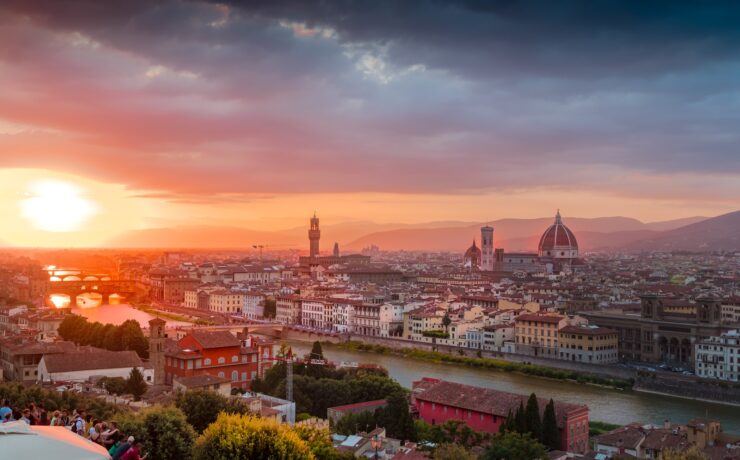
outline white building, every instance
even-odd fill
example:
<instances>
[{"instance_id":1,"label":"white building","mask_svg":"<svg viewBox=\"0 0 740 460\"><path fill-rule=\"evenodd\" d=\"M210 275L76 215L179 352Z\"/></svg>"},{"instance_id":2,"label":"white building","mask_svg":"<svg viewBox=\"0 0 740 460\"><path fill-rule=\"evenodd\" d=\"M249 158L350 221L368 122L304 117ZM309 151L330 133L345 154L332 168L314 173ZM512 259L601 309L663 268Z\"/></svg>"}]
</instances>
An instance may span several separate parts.
<instances>
[{"instance_id":1,"label":"white building","mask_svg":"<svg viewBox=\"0 0 740 460\"><path fill-rule=\"evenodd\" d=\"M708 338L699 342L695 346L695 371L697 376L735 382L739 382L740 372L740 333L736 330L731 330L718 337L717 336Z\"/></svg>"},{"instance_id":2,"label":"white building","mask_svg":"<svg viewBox=\"0 0 740 460\"><path fill-rule=\"evenodd\" d=\"M243 317L250 319L258 319L263 318L264 314L265 300L265 296L263 293L255 292L246 292L244 294Z\"/></svg>"},{"instance_id":3,"label":"white building","mask_svg":"<svg viewBox=\"0 0 740 460\"><path fill-rule=\"evenodd\" d=\"M43 382L81 382L88 381L94 376L118 377L127 378L134 367L138 368L144 376L146 382L151 383L153 379L153 369L145 368L141 360L134 351L113 351L101 350L99 351L92 351L52 354L44 355L38 365L38 372L39 380Z\"/></svg>"},{"instance_id":4,"label":"white building","mask_svg":"<svg viewBox=\"0 0 740 460\"><path fill-rule=\"evenodd\" d=\"M285 324L300 324L302 319L301 314L301 300L298 296L290 295L285 296L279 296L276 300L276 321Z\"/></svg>"},{"instance_id":5,"label":"white building","mask_svg":"<svg viewBox=\"0 0 740 460\"><path fill-rule=\"evenodd\" d=\"M281 280L281 271L275 267L268 266L266 267L246 267L233 272L233 282L246 282L258 284L267 284Z\"/></svg>"},{"instance_id":6,"label":"white building","mask_svg":"<svg viewBox=\"0 0 740 460\"><path fill-rule=\"evenodd\" d=\"M325 306L325 302L320 300L310 299L303 299L301 302L301 324L306 327L317 329L328 329L331 325L326 323Z\"/></svg>"},{"instance_id":7,"label":"white building","mask_svg":"<svg viewBox=\"0 0 740 460\"><path fill-rule=\"evenodd\" d=\"M333 301L331 305L333 321L333 328L335 332L344 333L353 332L354 318L354 306L350 303Z\"/></svg>"},{"instance_id":8,"label":"white building","mask_svg":"<svg viewBox=\"0 0 740 460\"><path fill-rule=\"evenodd\" d=\"M384 303L380 309L379 323L380 325L380 335L383 337L395 336L402 335L404 309L403 305L388 303Z\"/></svg>"}]
</instances>

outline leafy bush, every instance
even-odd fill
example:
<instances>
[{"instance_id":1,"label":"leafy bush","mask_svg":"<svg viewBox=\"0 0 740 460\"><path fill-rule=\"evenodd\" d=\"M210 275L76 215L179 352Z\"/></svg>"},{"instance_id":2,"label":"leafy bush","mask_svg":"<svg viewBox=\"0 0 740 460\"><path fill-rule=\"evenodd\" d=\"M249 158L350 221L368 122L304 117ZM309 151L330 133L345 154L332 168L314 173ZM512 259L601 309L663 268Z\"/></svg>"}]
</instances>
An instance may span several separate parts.
<instances>
[{"instance_id":1,"label":"leafy bush","mask_svg":"<svg viewBox=\"0 0 740 460\"><path fill-rule=\"evenodd\" d=\"M150 452L152 457L161 460L186 460L192 458L192 448L196 434L192 426L188 424L184 413L176 407L170 406L154 406L136 414L132 413L123 414L116 418L120 431L128 436L132 436L143 443L143 452Z\"/></svg>"},{"instance_id":2,"label":"leafy bush","mask_svg":"<svg viewBox=\"0 0 740 460\"><path fill-rule=\"evenodd\" d=\"M207 390L192 390L178 393L175 403L178 408L183 411L189 423L199 432L204 431L211 423L215 422L218 416L221 412L242 414L248 413L248 409L247 405L240 401L227 398L213 391Z\"/></svg>"},{"instance_id":3,"label":"leafy bush","mask_svg":"<svg viewBox=\"0 0 740 460\"><path fill-rule=\"evenodd\" d=\"M315 457L308 444L290 427L271 420L257 418L249 415L221 414L215 422L209 426L197 440L194 449L194 459L199 460L273 459L292 460L313 460Z\"/></svg>"}]
</instances>

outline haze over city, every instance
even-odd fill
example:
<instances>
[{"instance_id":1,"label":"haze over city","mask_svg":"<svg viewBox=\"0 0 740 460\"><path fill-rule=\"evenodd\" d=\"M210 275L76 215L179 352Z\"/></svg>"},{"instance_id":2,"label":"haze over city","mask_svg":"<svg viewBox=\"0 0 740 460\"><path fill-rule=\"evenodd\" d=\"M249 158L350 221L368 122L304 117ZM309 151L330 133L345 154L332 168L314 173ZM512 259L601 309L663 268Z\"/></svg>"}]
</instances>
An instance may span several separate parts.
<instances>
[{"instance_id":1,"label":"haze over city","mask_svg":"<svg viewBox=\"0 0 740 460\"><path fill-rule=\"evenodd\" d=\"M596 0L0 0L0 452L9 459L150 460L274 459L293 460L740 460L740 2Z\"/></svg>"}]
</instances>

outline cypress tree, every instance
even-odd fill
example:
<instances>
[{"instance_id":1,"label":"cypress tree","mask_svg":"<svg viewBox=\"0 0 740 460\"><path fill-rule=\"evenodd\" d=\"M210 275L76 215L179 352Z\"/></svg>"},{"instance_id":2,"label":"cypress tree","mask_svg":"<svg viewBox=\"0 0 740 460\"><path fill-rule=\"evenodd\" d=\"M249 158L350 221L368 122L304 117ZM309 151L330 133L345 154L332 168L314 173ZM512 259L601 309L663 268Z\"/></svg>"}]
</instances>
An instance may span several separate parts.
<instances>
[{"instance_id":1,"label":"cypress tree","mask_svg":"<svg viewBox=\"0 0 740 460\"><path fill-rule=\"evenodd\" d=\"M513 415L511 409L509 409L506 419L504 420L500 426L499 430L500 434L508 431L513 431L512 429L514 424Z\"/></svg>"},{"instance_id":2,"label":"cypress tree","mask_svg":"<svg viewBox=\"0 0 740 460\"><path fill-rule=\"evenodd\" d=\"M526 431L530 433L534 439L540 439L542 435L542 422L540 416L538 403L536 395L532 392L528 400L525 412L526 427Z\"/></svg>"},{"instance_id":3,"label":"cypress tree","mask_svg":"<svg viewBox=\"0 0 740 460\"><path fill-rule=\"evenodd\" d=\"M527 432L527 425L526 421L525 410L522 401L520 401L520 405L515 415L515 431L522 434Z\"/></svg>"},{"instance_id":4,"label":"cypress tree","mask_svg":"<svg viewBox=\"0 0 740 460\"><path fill-rule=\"evenodd\" d=\"M559 449L560 447L559 431L557 427L557 422L553 400L551 398L545 409L543 417L542 430L542 443L547 447L554 450Z\"/></svg>"}]
</instances>

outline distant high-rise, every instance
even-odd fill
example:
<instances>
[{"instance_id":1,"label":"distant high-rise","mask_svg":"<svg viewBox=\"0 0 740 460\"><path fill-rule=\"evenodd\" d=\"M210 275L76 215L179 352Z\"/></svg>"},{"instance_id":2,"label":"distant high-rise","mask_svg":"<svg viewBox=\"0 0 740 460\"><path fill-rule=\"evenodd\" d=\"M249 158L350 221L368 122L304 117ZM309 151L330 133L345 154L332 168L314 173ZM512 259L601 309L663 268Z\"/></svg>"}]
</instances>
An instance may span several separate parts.
<instances>
[{"instance_id":1,"label":"distant high-rise","mask_svg":"<svg viewBox=\"0 0 740 460\"><path fill-rule=\"evenodd\" d=\"M339 257L340 255L339 247L338 242L335 242L333 250L333 256L335 257Z\"/></svg>"},{"instance_id":2,"label":"distant high-rise","mask_svg":"<svg viewBox=\"0 0 740 460\"><path fill-rule=\"evenodd\" d=\"M494 253L493 238L494 228L490 226L481 227L481 259L480 270L487 271L493 271L494 267Z\"/></svg>"},{"instance_id":3,"label":"distant high-rise","mask_svg":"<svg viewBox=\"0 0 740 460\"><path fill-rule=\"evenodd\" d=\"M314 258L319 256L319 245L320 237L319 220L315 212L310 221L310 228L308 232L308 235L310 243L310 257Z\"/></svg>"}]
</instances>

